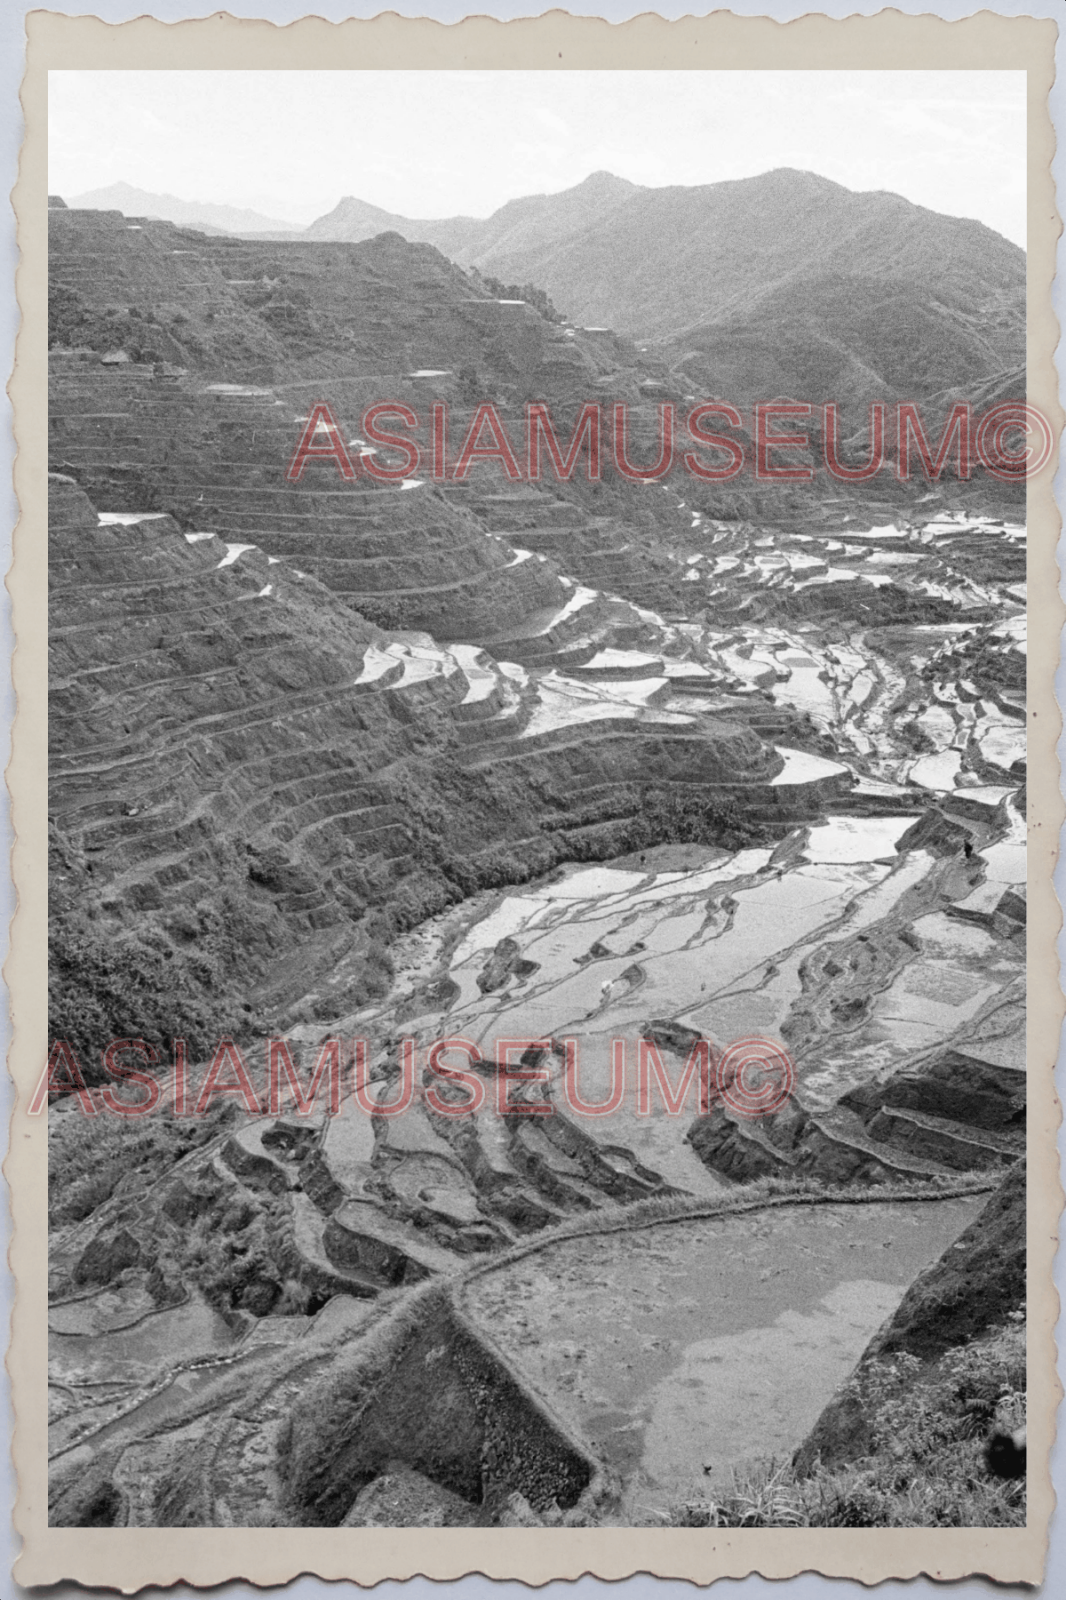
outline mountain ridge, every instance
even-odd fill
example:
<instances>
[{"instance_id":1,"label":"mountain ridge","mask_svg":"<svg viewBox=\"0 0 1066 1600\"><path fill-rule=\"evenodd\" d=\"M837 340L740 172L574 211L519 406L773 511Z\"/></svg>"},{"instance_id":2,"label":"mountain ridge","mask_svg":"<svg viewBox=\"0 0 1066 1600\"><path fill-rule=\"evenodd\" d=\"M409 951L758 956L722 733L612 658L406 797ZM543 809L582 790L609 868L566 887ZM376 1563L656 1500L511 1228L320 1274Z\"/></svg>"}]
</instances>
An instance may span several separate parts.
<instances>
[{"instance_id":1,"label":"mountain ridge","mask_svg":"<svg viewBox=\"0 0 1066 1600\"><path fill-rule=\"evenodd\" d=\"M979 221L945 216L885 190L856 192L817 174L779 167L756 177L699 186L645 188L599 173L561 194L512 200L489 218L412 222L346 201L307 231L310 238L353 238L383 221L400 236L434 245L456 263L502 284L536 284L575 326L608 327L661 355L697 391L726 395L742 405L782 392L800 392L815 404L834 399L858 414L873 400L909 400L943 387L968 388L1025 365L1025 253Z\"/></svg>"},{"instance_id":2,"label":"mountain ridge","mask_svg":"<svg viewBox=\"0 0 1066 1600\"><path fill-rule=\"evenodd\" d=\"M273 236L302 243L362 243L386 233L432 247L465 270L506 285L535 285L576 326L609 327L628 338L653 344L693 382L744 401L796 388L796 363L821 375L815 401L910 398L928 388L984 380L1024 363L1025 253L981 222L937 213L886 190L853 191L819 174L777 167L758 176L703 185L644 187L601 170L560 193L517 197L487 216L413 220L350 195L301 233L278 224ZM267 231L270 219L232 208L211 208L118 186L74 199L76 209L90 199L127 212L153 205L179 223L195 211L208 232L221 226L236 235ZM839 380L847 392L830 392Z\"/></svg>"},{"instance_id":3,"label":"mountain ridge","mask_svg":"<svg viewBox=\"0 0 1066 1600\"><path fill-rule=\"evenodd\" d=\"M252 209L196 200L190 201L168 193L156 193L140 189L122 180L111 185L88 191L66 200L70 209L118 210L128 216L149 216L211 232L281 232L299 236L302 231L293 224L268 217Z\"/></svg>"}]
</instances>

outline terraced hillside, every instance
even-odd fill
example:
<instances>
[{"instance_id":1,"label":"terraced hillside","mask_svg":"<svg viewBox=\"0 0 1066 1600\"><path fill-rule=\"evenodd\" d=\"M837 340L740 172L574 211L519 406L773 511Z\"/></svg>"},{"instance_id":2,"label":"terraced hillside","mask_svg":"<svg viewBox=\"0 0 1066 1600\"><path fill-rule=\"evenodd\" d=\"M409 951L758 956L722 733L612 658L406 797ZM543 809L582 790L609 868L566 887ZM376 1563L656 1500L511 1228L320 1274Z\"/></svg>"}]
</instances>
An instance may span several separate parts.
<instances>
[{"instance_id":1,"label":"terraced hillside","mask_svg":"<svg viewBox=\"0 0 1066 1600\"><path fill-rule=\"evenodd\" d=\"M189 1035L198 1041L300 1014L327 1016L386 981L388 936L483 884L543 869L570 853L595 821L624 825L641 803L630 774L643 766L663 782L769 785L781 759L744 725L644 706L641 697L592 697L593 736L576 743L545 712L523 668L502 666L474 646L440 647L428 634L387 635L285 560L205 531L183 534L166 514L98 513L70 479L51 479L51 811L54 1031L96 1056L104 1037ZM589 778L600 791L590 816Z\"/></svg>"},{"instance_id":2,"label":"terraced hillside","mask_svg":"<svg viewBox=\"0 0 1066 1600\"><path fill-rule=\"evenodd\" d=\"M402 975L384 999L336 1019L339 1110L322 1093L308 1112L287 1088L271 1112L259 1060L247 1056L264 1108L252 1115L232 1098L192 1124L167 1109L146 1124L82 1117L75 1095L53 1108L51 1134L58 1185L51 1238L55 1521L131 1524L531 1523L652 1520L701 1483L708 1452L717 1471L738 1463L736 1415L746 1414L744 1459L795 1448L914 1276L974 1217L973 1203L1024 1150L1023 901L1004 884L978 923L957 913L990 876L996 843L967 855L956 843L996 838L997 825L919 842L912 817L850 818L801 829L775 850L664 846L608 867L572 868L518 893L483 895L412 932L397 949ZM798 1084L775 1115L743 1119L721 1098L694 1120L695 1093L672 1111L660 1089L640 1112L640 1039L675 1086L690 1048L752 1027L789 1041ZM477 1109L429 1067L427 1045L446 1034L471 1041L456 1058L482 1085ZM307 1083L322 1025L288 1028L288 1047ZM613 1096L617 1038L625 1039L621 1100L610 1117L587 1114ZM716 1286L713 1334L691 1300L697 1282ZM355 1076L351 1035L367 1039L364 1077ZM624 1315L617 1304L619 1251L626 1261ZM503 1054L502 1038L522 1040L522 1059ZM963 1297L984 1294L977 1271ZM708 1270L693 1280L694 1250Z\"/></svg>"},{"instance_id":3,"label":"terraced hillside","mask_svg":"<svg viewBox=\"0 0 1066 1600\"><path fill-rule=\"evenodd\" d=\"M510 481L495 460L439 480L424 459L398 480L371 470L396 452L368 441L367 407L388 398L427 417L434 400L451 406L452 459L474 406L491 398L515 442L527 401L545 401L562 436L587 395L629 401L638 444L654 453L653 424L664 395L684 404L690 379L610 334L490 295L428 245L246 242L112 214L54 213L52 250L50 649L51 1033L70 1043L88 1086L53 1095L49 1113L53 1518L56 1525L503 1525L656 1521L706 1466L700 1442L728 1438L752 1344L766 1354L757 1449L794 1450L914 1278L973 1221L1024 1149L1025 533L1018 496L987 479L804 485L704 484L681 467L648 479ZM763 1035L787 1050L793 1078L768 1115L739 1112L725 1047ZM107 1107L100 1053L110 1039L142 1039L155 1051L150 1116L84 1115ZM358 476L344 481L328 462L290 482L285 467L316 400L329 399ZM693 1251L709 1284L729 1283L714 1305L690 1286ZM782 1351L804 1350L803 1383L794 1384ZM736 1462L721 1442L707 1453L713 1472Z\"/></svg>"}]
</instances>

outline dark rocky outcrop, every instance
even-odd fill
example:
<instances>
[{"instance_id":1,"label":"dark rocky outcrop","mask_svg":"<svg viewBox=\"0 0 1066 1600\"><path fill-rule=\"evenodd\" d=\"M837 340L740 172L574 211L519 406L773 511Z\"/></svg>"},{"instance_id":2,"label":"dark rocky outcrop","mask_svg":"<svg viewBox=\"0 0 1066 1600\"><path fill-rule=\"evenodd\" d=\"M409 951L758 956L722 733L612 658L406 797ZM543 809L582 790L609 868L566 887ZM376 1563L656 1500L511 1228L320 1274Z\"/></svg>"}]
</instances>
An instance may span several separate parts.
<instances>
[{"instance_id":1,"label":"dark rocky outcrop","mask_svg":"<svg viewBox=\"0 0 1066 1600\"><path fill-rule=\"evenodd\" d=\"M858 1113L866 1126L871 1128L885 1112L906 1111L924 1114L946 1130L950 1123L999 1136L1015 1156L1024 1152L1026 1089L1024 1074L951 1048L920 1066L899 1071L880 1083L865 1084L848 1092L839 1104Z\"/></svg>"},{"instance_id":2,"label":"dark rocky outcrop","mask_svg":"<svg viewBox=\"0 0 1066 1600\"><path fill-rule=\"evenodd\" d=\"M420 1282L428 1275L428 1269L398 1244L382 1236L388 1225L386 1217L375 1218L371 1208L363 1207L362 1226L355 1224L342 1225L338 1220L331 1220L323 1231L323 1248L329 1259L340 1271L381 1287L389 1287ZM379 1231L374 1231L374 1222L379 1220Z\"/></svg>"},{"instance_id":3,"label":"dark rocky outcrop","mask_svg":"<svg viewBox=\"0 0 1066 1600\"><path fill-rule=\"evenodd\" d=\"M189 1184L182 1178L177 1178L167 1187L161 1202L161 1211L178 1226L187 1226L212 1209L218 1198L218 1188L202 1184ZM235 1214L231 1221L238 1221Z\"/></svg>"},{"instance_id":4,"label":"dark rocky outcrop","mask_svg":"<svg viewBox=\"0 0 1066 1600\"><path fill-rule=\"evenodd\" d=\"M503 938L497 944L485 967L478 975L477 981L479 989L484 993L492 993L504 987L511 977L522 979L532 975L537 969L537 963L522 959L517 942L511 938Z\"/></svg>"},{"instance_id":5,"label":"dark rocky outcrop","mask_svg":"<svg viewBox=\"0 0 1066 1600\"><path fill-rule=\"evenodd\" d=\"M317 1209L327 1216L333 1214L343 1203L346 1196L344 1189L338 1184L320 1151L314 1150L305 1155L299 1165L299 1184Z\"/></svg>"},{"instance_id":6,"label":"dark rocky outcrop","mask_svg":"<svg viewBox=\"0 0 1066 1600\"><path fill-rule=\"evenodd\" d=\"M277 1163L267 1157L255 1154L245 1149L237 1139L226 1139L219 1156L227 1167L238 1176L243 1184L252 1191L264 1190L274 1195L284 1194L290 1186L286 1173Z\"/></svg>"},{"instance_id":7,"label":"dark rocky outcrop","mask_svg":"<svg viewBox=\"0 0 1066 1600\"><path fill-rule=\"evenodd\" d=\"M913 1283L885 1329L877 1336L876 1353L886 1355L905 1350L926 1361L1000 1323L1024 1301L1026 1277L1026 1163L1024 1158L1013 1165L980 1214L939 1261Z\"/></svg>"},{"instance_id":8,"label":"dark rocky outcrop","mask_svg":"<svg viewBox=\"0 0 1066 1600\"><path fill-rule=\"evenodd\" d=\"M669 1019L654 1019L643 1024L640 1030L642 1037L660 1047L682 1056L687 1057L696 1045L701 1042L702 1037L698 1031L677 1023Z\"/></svg>"}]
</instances>

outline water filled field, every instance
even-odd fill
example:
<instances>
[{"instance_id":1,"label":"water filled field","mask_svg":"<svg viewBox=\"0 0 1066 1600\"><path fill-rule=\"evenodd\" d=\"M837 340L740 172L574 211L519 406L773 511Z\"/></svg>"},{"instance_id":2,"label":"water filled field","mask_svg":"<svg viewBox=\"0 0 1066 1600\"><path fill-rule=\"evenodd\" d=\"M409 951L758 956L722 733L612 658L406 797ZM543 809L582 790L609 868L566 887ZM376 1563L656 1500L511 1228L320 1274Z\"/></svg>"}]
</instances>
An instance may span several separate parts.
<instances>
[{"instance_id":1,"label":"water filled field","mask_svg":"<svg viewBox=\"0 0 1066 1600\"><path fill-rule=\"evenodd\" d=\"M979 1211L984 1197L931 1202L782 1207L749 1215L727 1215L551 1244L521 1261L484 1274L466 1290L465 1305L478 1323L588 1441L598 1456L624 1481L622 1522L652 1523L671 1506L729 1484L733 1471L760 1457L786 1458L796 1449L882 1322L895 1310L909 1282L948 1247Z\"/></svg>"},{"instance_id":2,"label":"water filled field","mask_svg":"<svg viewBox=\"0 0 1066 1600\"><path fill-rule=\"evenodd\" d=\"M1024 846L1017 838L1021 820L1011 811L1006 836L980 856L939 857L922 848L896 849L920 816L920 800L913 810L884 816L838 814L779 845L726 852L708 846L669 847L607 865L566 867L539 884L487 897L420 930L410 945L414 966L398 981L390 1004L366 1009L350 1025L372 1035L394 1022L397 999L403 1031L423 1040L460 1035L491 1057L499 1040L578 1039L581 1095L593 1104L609 1096L613 1040L626 1040L629 1087L615 1133L655 1169L682 1187L704 1190L710 1179L682 1144L678 1120L660 1109L635 1120L630 1113L637 1041L648 1019L669 1018L724 1045L760 1033L790 1042L802 1090L824 1104L873 1069L903 1064L916 1045L944 1043L977 1019L1021 971L1019 950L949 912L975 895L993 899L1024 878ZM817 1015L820 985L808 974L845 967L860 962L862 1007L842 1030L838 1015ZM450 1000L428 1005L417 996L438 992L445 977ZM408 991L405 983L431 974L435 982ZM890 941L893 954L881 962L875 952ZM512 951L501 966L498 949Z\"/></svg>"}]
</instances>

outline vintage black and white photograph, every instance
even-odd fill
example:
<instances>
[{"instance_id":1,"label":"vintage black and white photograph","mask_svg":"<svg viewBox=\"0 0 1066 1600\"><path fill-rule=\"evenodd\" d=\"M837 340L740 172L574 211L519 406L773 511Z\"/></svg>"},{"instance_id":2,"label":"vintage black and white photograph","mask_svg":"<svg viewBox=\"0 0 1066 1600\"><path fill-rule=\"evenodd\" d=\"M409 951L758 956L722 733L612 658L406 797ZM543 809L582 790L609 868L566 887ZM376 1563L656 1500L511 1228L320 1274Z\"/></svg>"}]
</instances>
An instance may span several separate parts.
<instances>
[{"instance_id":1,"label":"vintage black and white photograph","mask_svg":"<svg viewBox=\"0 0 1066 1600\"><path fill-rule=\"evenodd\" d=\"M1052 455L1053 426L1026 397L1026 73L1013 70L52 70L48 83L49 1053L31 1107L48 1131L49 1525L54 1528L1024 1528L1026 1524L1026 485Z\"/></svg>"}]
</instances>

